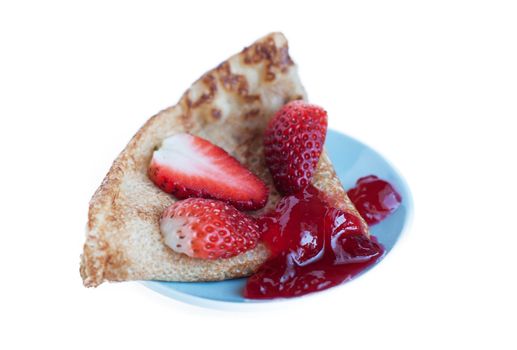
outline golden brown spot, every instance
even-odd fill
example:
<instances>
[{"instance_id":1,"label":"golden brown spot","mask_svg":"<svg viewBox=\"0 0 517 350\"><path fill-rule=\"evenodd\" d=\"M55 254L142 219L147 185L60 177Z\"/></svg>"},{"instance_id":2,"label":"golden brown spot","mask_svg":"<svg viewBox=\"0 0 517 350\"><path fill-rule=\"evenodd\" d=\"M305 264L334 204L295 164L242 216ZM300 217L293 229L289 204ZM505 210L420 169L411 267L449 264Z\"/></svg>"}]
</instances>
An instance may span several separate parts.
<instances>
[{"instance_id":1,"label":"golden brown spot","mask_svg":"<svg viewBox=\"0 0 517 350\"><path fill-rule=\"evenodd\" d=\"M288 67L294 64L294 63L289 55L288 45L285 46L279 49L279 54L275 63L280 69L281 71L285 73L287 71Z\"/></svg>"},{"instance_id":2,"label":"golden brown spot","mask_svg":"<svg viewBox=\"0 0 517 350\"><path fill-rule=\"evenodd\" d=\"M260 114L260 109L251 109L250 111L246 112L244 116L246 120L247 119L250 119L256 117Z\"/></svg>"},{"instance_id":3,"label":"golden brown spot","mask_svg":"<svg viewBox=\"0 0 517 350\"><path fill-rule=\"evenodd\" d=\"M223 62L217 69L219 73L219 78L221 83L226 90L234 92L242 96L248 95L248 84L246 78L242 75L236 74L232 74L231 71L230 66L228 62Z\"/></svg>"},{"instance_id":4,"label":"golden brown spot","mask_svg":"<svg viewBox=\"0 0 517 350\"><path fill-rule=\"evenodd\" d=\"M118 229L122 227L123 227L124 224L120 217L116 215L111 214L106 216L106 221L110 223L111 224L113 228ZM114 205L115 208L112 210L115 212L117 212L119 207Z\"/></svg>"},{"instance_id":5,"label":"golden brown spot","mask_svg":"<svg viewBox=\"0 0 517 350\"><path fill-rule=\"evenodd\" d=\"M264 60L266 61L265 80L270 81L274 80L276 77L274 70L275 69L279 70L284 73L288 70L289 66L293 65L294 63L290 57L288 51L288 46L286 45L280 48L277 48L273 38L268 38L262 42L258 43L246 48L242 52L244 64L256 64Z\"/></svg>"},{"instance_id":6,"label":"golden brown spot","mask_svg":"<svg viewBox=\"0 0 517 350\"><path fill-rule=\"evenodd\" d=\"M192 129L194 121L192 119L192 115L190 112L190 110L187 110L187 113L181 114L178 118L182 126L184 127L185 131L190 131L188 130Z\"/></svg>"},{"instance_id":7,"label":"golden brown spot","mask_svg":"<svg viewBox=\"0 0 517 350\"><path fill-rule=\"evenodd\" d=\"M221 110L220 110L216 108L212 108L211 113L212 117L217 120L219 120L221 118L222 114Z\"/></svg>"},{"instance_id":8,"label":"golden brown spot","mask_svg":"<svg viewBox=\"0 0 517 350\"><path fill-rule=\"evenodd\" d=\"M185 95L185 102L188 108L191 108L192 106L192 102L188 95L189 91L190 93L190 88Z\"/></svg>"},{"instance_id":9,"label":"golden brown spot","mask_svg":"<svg viewBox=\"0 0 517 350\"><path fill-rule=\"evenodd\" d=\"M248 95L244 97L245 102L250 103L255 101L260 100L260 96L258 95Z\"/></svg>"},{"instance_id":10,"label":"golden brown spot","mask_svg":"<svg viewBox=\"0 0 517 350\"><path fill-rule=\"evenodd\" d=\"M219 74L219 79L223 87L228 91L233 92L240 96L244 98L246 102L251 102L255 101L261 97L257 95L250 95L248 82L245 76L238 74L232 74L230 65L228 62L224 62L216 68Z\"/></svg>"},{"instance_id":11,"label":"golden brown spot","mask_svg":"<svg viewBox=\"0 0 517 350\"><path fill-rule=\"evenodd\" d=\"M134 209L134 214L140 218L141 220L146 221L152 223L158 223L161 215L160 209L158 206L156 209L150 210L150 208L140 208L138 207Z\"/></svg>"},{"instance_id":12,"label":"golden brown spot","mask_svg":"<svg viewBox=\"0 0 517 350\"><path fill-rule=\"evenodd\" d=\"M290 96L285 98L284 103L285 103L296 100L302 100L305 98L301 95L293 95L295 96Z\"/></svg>"},{"instance_id":13,"label":"golden brown spot","mask_svg":"<svg viewBox=\"0 0 517 350\"><path fill-rule=\"evenodd\" d=\"M208 92L203 93L199 98L197 101L192 102L191 107L195 108L207 102L213 101L212 100L217 90L217 83L215 77L211 74L207 74L202 78L201 82L208 88Z\"/></svg>"},{"instance_id":14,"label":"golden brown spot","mask_svg":"<svg viewBox=\"0 0 517 350\"><path fill-rule=\"evenodd\" d=\"M104 278L111 280L126 280L128 275L127 271L124 267L128 266L128 263L121 251L111 251L108 255L105 264L106 267L104 271Z\"/></svg>"}]
</instances>

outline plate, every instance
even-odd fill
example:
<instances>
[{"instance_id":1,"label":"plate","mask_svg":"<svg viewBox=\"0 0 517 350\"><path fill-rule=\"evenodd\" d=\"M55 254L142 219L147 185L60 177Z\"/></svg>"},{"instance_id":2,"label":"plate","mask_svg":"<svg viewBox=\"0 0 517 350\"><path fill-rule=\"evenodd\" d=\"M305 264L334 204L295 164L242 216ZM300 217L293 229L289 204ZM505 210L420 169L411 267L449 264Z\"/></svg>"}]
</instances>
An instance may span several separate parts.
<instances>
[{"instance_id":1,"label":"plate","mask_svg":"<svg viewBox=\"0 0 517 350\"><path fill-rule=\"evenodd\" d=\"M378 153L366 145L351 137L333 130L329 130L325 144L326 150L345 189L353 187L357 179L363 176L373 174L391 183L401 195L403 199L401 206L391 215L379 224L372 226L371 231L385 247L388 255L409 223L412 211L412 199L410 191L405 181L389 162ZM153 290L172 298L186 302L197 304L206 304L212 302L248 303L257 301L242 298L242 291L246 282L246 278L214 282L176 282L146 281L141 283ZM348 283L344 284L333 288L343 288ZM360 278L360 274L354 278Z\"/></svg>"}]
</instances>

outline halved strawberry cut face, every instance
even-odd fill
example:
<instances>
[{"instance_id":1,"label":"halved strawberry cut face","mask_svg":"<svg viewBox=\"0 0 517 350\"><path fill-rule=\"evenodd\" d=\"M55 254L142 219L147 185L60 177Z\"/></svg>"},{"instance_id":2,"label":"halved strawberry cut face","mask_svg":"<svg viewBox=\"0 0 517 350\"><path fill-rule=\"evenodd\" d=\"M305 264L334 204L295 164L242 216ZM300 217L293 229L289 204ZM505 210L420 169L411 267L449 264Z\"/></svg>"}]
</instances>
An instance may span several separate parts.
<instances>
[{"instance_id":1,"label":"halved strawberry cut face","mask_svg":"<svg viewBox=\"0 0 517 350\"><path fill-rule=\"evenodd\" d=\"M179 199L194 197L208 198L220 200L230 204L241 210L256 210L265 206L268 198L268 189L264 182L221 148L202 138L185 133L181 133L166 138L159 149L154 152L149 169L149 177L156 185L166 192L172 194Z\"/></svg>"}]
</instances>

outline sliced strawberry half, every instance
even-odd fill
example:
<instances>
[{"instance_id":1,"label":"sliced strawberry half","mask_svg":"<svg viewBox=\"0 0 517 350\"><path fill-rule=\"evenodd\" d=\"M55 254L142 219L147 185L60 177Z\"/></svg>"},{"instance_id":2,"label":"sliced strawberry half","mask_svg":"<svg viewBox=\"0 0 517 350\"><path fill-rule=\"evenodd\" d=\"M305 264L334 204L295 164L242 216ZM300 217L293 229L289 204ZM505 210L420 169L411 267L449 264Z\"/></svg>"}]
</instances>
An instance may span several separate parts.
<instances>
[{"instance_id":1,"label":"sliced strawberry half","mask_svg":"<svg viewBox=\"0 0 517 350\"><path fill-rule=\"evenodd\" d=\"M175 251L195 258L208 259L230 258L255 247L260 237L260 232L256 220L226 203L210 199L196 198L190 198L173 204L164 211L160 220L160 229L164 238L165 244Z\"/></svg>"},{"instance_id":2,"label":"sliced strawberry half","mask_svg":"<svg viewBox=\"0 0 517 350\"><path fill-rule=\"evenodd\" d=\"M327 128L327 113L321 107L298 100L284 105L272 118L265 132L264 139L264 145L265 159L277 189L280 193L287 195L296 193L310 184L319 160L325 140Z\"/></svg>"},{"instance_id":3,"label":"sliced strawberry half","mask_svg":"<svg viewBox=\"0 0 517 350\"><path fill-rule=\"evenodd\" d=\"M181 133L169 137L164 140L160 148L156 150L153 154L148 173L151 180L164 191L172 194L179 199L183 199L191 197L197 197L217 199L231 204L241 210L256 210L265 206L268 198L268 188L260 179L221 148L202 138L185 133Z\"/></svg>"}]
</instances>

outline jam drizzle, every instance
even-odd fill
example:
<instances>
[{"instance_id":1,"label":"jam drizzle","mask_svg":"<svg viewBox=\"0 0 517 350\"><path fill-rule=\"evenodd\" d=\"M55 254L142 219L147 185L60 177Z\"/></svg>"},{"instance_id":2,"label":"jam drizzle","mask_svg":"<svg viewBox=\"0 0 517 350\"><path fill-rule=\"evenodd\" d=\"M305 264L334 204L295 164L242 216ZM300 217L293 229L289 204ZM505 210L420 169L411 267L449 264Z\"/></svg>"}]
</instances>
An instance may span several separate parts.
<instances>
[{"instance_id":1,"label":"jam drizzle","mask_svg":"<svg viewBox=\"0 0 517 350\"><path fill-rule=\"evenodd\" d=\"M360 219L352 213L329 206L325 196L312 185L298 193L282 198L272 212L257 220L263 232L263 239L271 251L271 257L259 268L258 272L249 278L245 287L244 296L251 299L269 299L279 297L294 297L329 288L348 280L376 262L384 253L384 249L373 236L368 238L362 229Z\"/></svg>"}]
</instances>

